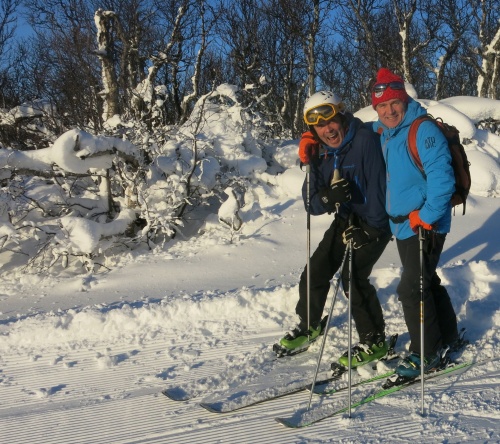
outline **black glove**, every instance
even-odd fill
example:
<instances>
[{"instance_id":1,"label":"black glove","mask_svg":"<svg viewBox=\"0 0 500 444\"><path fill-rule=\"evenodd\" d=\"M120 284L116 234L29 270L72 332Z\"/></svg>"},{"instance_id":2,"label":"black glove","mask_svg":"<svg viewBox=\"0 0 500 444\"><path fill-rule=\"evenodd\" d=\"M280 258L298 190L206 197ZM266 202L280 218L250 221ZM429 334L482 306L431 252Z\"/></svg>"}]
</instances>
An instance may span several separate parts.
<instances>
[{"instance_id":1,"label":"black glove","mask_svg":"<svg viewBox=\"0 0 500 444\"><path fill-rule=\"evenodd\" d=\"M342 235L344 244L348 244L352 239L352 245L354 249L358 249L366 245L371 241L370 237L368 233L362 229L353 225L351 225L344 231Z\"/></svg>"},{"instance_id":2,"label":"black glove","mask_svg":"<svg viewBox=\"0 0 500 444\"><path fill-rule=\"evenodd\" d=\"M342 178L331 185L320 190L319 194L324 205L328 208L334 208L336 204L347 202L351 200L351 195L350 184L346 179Z\"/></svg>"}]
</instances>

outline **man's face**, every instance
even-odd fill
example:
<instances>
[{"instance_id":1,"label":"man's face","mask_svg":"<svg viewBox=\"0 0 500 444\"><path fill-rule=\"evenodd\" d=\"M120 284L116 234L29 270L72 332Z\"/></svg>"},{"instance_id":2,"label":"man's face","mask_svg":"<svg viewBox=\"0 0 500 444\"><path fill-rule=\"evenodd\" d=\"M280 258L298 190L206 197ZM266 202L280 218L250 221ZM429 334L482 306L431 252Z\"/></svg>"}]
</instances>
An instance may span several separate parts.
<instances>
[{"instance_id":1,"label":"man's face","mask_svg":"<svg viewBox=\"0 0 500 444\"><path fill-rule=\"evenodd\" d=\"M314 127L318 136L324 144L332 148L338 148L342 143L344 139L346 130L341 123L339 117L334 117L327 121L322 120L316 125Z\"/></svg>"},{"instance_id":2,"label":"man's face","mask_svg":"<svg viewBox=\"0 0 500 444\"><path fill-rule=\"evenodd\" d=\"M384 124L387 128L394 128L399 125L403 119L406 111L407 103L402 101L398 99L392 99L387 101L380 103L376 106L376 111L377 111L380 122Z\"/></svg>"}]
</instances>

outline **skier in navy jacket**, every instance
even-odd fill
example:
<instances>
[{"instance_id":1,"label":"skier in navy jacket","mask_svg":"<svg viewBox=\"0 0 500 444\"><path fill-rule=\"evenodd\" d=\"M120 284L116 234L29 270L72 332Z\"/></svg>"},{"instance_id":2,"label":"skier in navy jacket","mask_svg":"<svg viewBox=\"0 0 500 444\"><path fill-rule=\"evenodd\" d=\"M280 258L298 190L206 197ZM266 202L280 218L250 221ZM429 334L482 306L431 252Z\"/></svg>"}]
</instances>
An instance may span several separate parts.
<instances>
[{"instance_id":1,"label":"skier in navy jacket","mask_svg":"<svg viewBox=\"0 0 500 444\"><path fill-rule=\"evenodd\" d=\"M310 130L303 135L299 145L299 154L302 164L310 164L310 197L307 196L307 179L304 183L303 196L307 211L308 201L312 215L335 213L334 220L310 259L310 321L308 330L307 317L307 265L301 276L299 286L299 300L295 310L301 320L297 327L280 340L280 346L289 351L306 346L322 332L321 320L332 277L340 267L346 250L346 244L352 239L353 247L352 295L348 295L348 260L342 271L342 284L347 297L351 297L353 318L359 337L359 344L353 348L352 366L361 365L387 355L388 346L385 336L385 324L381 307L375 289L368 279L375 263L379 259L391 237L385 205L385 168L378 134L347 111L339 96L329 91L321 91L310 97L304 106L304 119ZM339 359L341 365L348 366L348 352ZM332 183L335 169L340 173L338 180Z\"/></svg>"},{"instance_id":2,"label":"skier in navy jacket","mask_svg":"<svg viewBox=\"0 0 500 444\"><path fill-rule=\"evenodd\" d=\"M419 376L421 363L420 316L420 240L417 234L420 227L425 238L423 242L423 272L424 342L425 372L429 371L440 365L442 346L455 344L458 339L456 316L447 291L441 284L436 269L451 222L451 200L455 182L447 140L434 123L425 120L419 127L416 140L418 152L424 168L424 176L410 157L408 149L408 135L411 124L418 117L426 114L426 109L407 95L403 79L385 68L380 68L372 92L372 104L380 119L374 123L374 130L381 133L381 142L387 170L387 189L386 208L390 218L391 230L395 237L403 269L397 290L410 336L410 354L399 363L396 372L403 377L412 378Z\"/></svg>"}]
</instances>

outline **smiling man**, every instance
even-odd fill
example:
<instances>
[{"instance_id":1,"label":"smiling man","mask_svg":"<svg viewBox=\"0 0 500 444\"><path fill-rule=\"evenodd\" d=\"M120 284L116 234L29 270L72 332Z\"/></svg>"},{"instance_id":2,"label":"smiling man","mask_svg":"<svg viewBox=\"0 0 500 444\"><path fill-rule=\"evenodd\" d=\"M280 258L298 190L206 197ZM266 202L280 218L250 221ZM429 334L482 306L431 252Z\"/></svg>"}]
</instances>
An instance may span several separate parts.
<instances>
[{"instance_id":1,"label":"smiling man","mask_svg":"<svg viewBox=\"0 0 500 444\"><path fill-rule=\"evenodd\" d=\"M334 219L310 260L310 324L307 323L307 268L301 275L299 286L299 300L296 307L299 323L294 329L283 337L275 349L280 354L293 354L296 350L305 348L322 333L321 320L332 277L341 266L347 243L352 240L353 249L352 295L348 295L349 277L347 260L342 271L342 283L346 295L352 298L352 312L360 343L352 349L352 366L357 367L387 355L388 346L385 336L385 324L381 307L375 289L369 280L372 268L381 255L391 237L385 207L385 168L378 134L348 112L339 95L329 91L321 91L311 96L306 102L304 108L304 120L310 130L303 134L299 146L299 157L302 164L310 165L310 192L307 196L307 179L303 187L303 198L307 209L314 215L335 213ZM338 360L342 366L348 367L348 351ZM333 181L335 169L338 173Z\"/></svg>"},{"instance_id":2,"label":"smiling man","mask_svg":"<svg viewBox=\"0 0 500 444\"><path fill-rule=\"evenodd\" d=\"M451 199L455 182L448 145L445 137L432 121L423 121L418 128L416 142L419 155L423 165L424 175L416 165L408 152L408 137L411 125L417 118L426 114L426 110L417 102L408 96L403 79L386 68L381 68L378 72L372 91L372 104L380 119L374 123L374 130L380 133L387 172L387 191L386 208L390 218L391 230L395 237L403 269L397 290L410 336L409 355L399 363L396 372L402 380L415 378L420 375L423 364L425 373L439 367L444 358L443 351L449 346L453 349L459 345L456 316L448 294L436 272L438 263L451 222ZM422 365L421 321L421 300L422 298L424 324L423 335L424 362ZM422 295L420 285L421 272L423 280Z\"/></svg>"}]
</instances>

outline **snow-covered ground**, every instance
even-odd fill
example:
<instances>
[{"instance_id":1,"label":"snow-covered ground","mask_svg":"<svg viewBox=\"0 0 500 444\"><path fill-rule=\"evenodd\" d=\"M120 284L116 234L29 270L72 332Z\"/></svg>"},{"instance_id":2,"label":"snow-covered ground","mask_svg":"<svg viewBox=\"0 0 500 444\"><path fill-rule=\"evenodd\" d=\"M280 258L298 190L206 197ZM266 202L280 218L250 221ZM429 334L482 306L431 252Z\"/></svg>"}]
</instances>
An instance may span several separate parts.
<instances>
[{"instance_id":1,"label":"snow-covered ground","mask_svg":"<svg viewBox=\"0 0 500 444\"><path fill-rule=\"evenodd\" d=\"M251 198L240 214L244 225L236 235L215 219L206 223L202 233L147 253L137 252L117 257L110 272L90 274L28 275L8 267L8 255L2 256L0 291L0 443L308 443L331 442L500 442L500 334L500 248L497 236L500 219L500 137L474 128L471 123L488 116L500 118L500 102L468 98L453 98L437 103L425 101L431 112L460 127L462 136L472 140L466 148L472 166L473 186L464 217L458 208L445 247L439 272L451 295L461 326L466 327L472 346L464 352L464 358L492 360L473 367L464 373L426 385L424 417L420 415L420 385L355 409L351 418L339 416L300 430L286 429L272 419L308 404L309 393L305 391L227 414L213 414L198 406L204 396L185 402L174 402L159 393L165 388L192 381L209 395L266 371L272 344L295 322L294 309L298 297L297 282L306 258L306 215L299 195L304 174L295 164L297 141L283 143L275 157L288 169L280 176L257 176ZM372 273L387 321L387 333L400 333L397 351L404 354L409 340L395 291L401 271L395 244L391 242ZM346 298L338 296L323 359L325 368L347 348ZM330 222L330 216L312 217L311 230L313 249ZM310 372L315 368L320 344L315 344L301 359ZM373 109L368 108L357 113L366 121L374 118Z\"/></svg>"}]
</instances>

